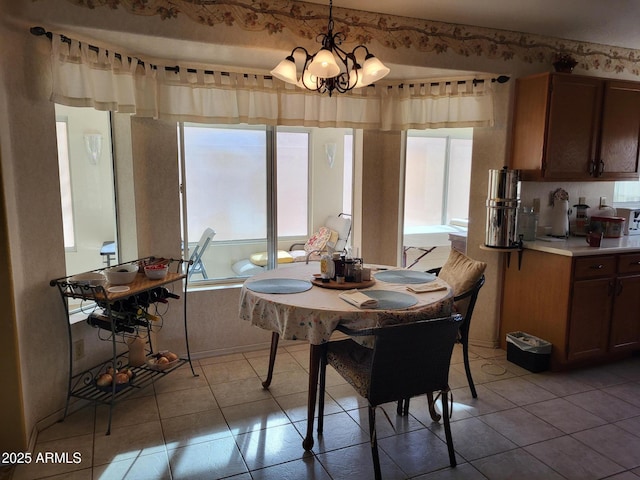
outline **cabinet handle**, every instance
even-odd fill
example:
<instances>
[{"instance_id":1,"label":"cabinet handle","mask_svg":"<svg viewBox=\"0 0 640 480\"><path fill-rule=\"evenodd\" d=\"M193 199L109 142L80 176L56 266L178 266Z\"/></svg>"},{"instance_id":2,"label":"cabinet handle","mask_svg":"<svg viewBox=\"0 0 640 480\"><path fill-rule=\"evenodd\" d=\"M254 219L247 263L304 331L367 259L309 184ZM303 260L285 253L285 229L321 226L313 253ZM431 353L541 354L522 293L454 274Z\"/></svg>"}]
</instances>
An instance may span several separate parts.
<instances>
[{"instance_id":1,"label":"cabinet handle","mask_svg":"<svg viewBox=\"0 0 640 480\"><path fill-rule=\"evenodd\" d=\"M590 176L594 176L595 170L595 161L591 161L589 165L589 170L588 172Z\"/></svg>"},{"instance_id":2,"label":"cabinet handle","mask_svg":"<svg viewBox=\"0 0 640 480\"><path fill-rule=\"evenodd\" d=\"M616 295L618 296L622 293L623 289L623 286L622 281L618 280L617 284Z\"/></svg>"},{"instance_id":3,"label":"cabinet handle","mask_svg":"<svg viewBox=\"0 0 640 480\"><path fill-rule=\"evenodd\" d=\"M603 175L605 165L603 160L600 160L599 164L599 168L597 174L597 176L602 176L602 173Z\"/></svg>"},{"instance_id":4,"label":"cabinet handle","mask_svg":"<svg viewBox=\"0 0 640 480\"><path fill-rule=\"evenodd\" d=\"M635 261L637 262L630 262L629 265L630 266L640 265L640 261Z\"/></svg>"},{"instance_id":5,"label":"cabinet handle","mask_svg":"<svg viewBox=\"0 0 640 480\"><path fill-rule=\"evenodd\" d=\"M600 264L596 265L591 265L589 268L597 270L600 270L604 268L604 266L603 264Z\"/></svg>"}]
</instances>

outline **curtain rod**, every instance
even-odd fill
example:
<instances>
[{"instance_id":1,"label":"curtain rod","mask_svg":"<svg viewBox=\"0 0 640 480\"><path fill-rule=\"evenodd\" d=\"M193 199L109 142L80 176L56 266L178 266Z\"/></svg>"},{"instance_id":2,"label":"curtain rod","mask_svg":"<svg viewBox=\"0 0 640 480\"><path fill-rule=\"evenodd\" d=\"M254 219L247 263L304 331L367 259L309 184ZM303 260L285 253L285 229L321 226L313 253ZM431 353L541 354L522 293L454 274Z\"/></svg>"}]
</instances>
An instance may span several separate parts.
<instances>
[{"instance_id":1,"label":"curtain rod","mask_svg":"<svg viewBox=\"0 0 640 480\"><path fill-rule=\"evenodd\" d=\"M53 37L53 33L48 31L44 28L39 26L30 27L30 33L36 36L45 36L51 40ZM500 84L507 83L510 79L510 77L505 75L501 75L491 79L492 83L496 82ZM180 66L165 66L164 70L178 73L180 70ZM71 44L71 39L63 34L60 34L60 38L62 42ZM93 45L87 44L90 51L98 52L99 48ZM473 79L474 86L479 83L484 83L485 79ZM466 82L462 80L457 82L445 82L446 85L451 85L452 83L463 84ZM113 53L114 57L118 59L123 59L120 53ZM204 73L210 75L214 74L214 70L204 70ZM188 68L187 72L192 73L196 73L197 69ZM151 69L157 69L158 65L150 64ZM219 72L221 75L228 76L230 72ZM138 64L144 66L145 62L138 59ZM430 84L433 86L437 86L442 82L435 82ZM268 79L273 78L269 75L264 76ZM249 77L248 73L243 75L245 78ZM415 87L412 82L408 87ZM404 87L404 84L399 84L400 88ZM130 62L132 57L127 57ZM415 82L418 84L422 84L422 82Z\"/></svg>"}]
</instances>

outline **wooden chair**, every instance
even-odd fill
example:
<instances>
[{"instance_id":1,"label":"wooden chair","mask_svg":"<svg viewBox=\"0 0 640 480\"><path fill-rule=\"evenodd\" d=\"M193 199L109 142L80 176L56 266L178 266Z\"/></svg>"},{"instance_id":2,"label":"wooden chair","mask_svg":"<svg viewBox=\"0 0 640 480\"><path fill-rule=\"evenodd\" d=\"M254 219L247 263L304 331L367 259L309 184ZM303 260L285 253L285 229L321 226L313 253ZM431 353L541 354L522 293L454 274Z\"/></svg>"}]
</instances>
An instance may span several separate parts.
<instances>
[{"instance_id":1,"label":"wooden chair","mask_svg":"<svg viewBox=\"0 0 640 480\"><path fill-rule=\"evenodd\" d=\"M462 320L457 340L462 346L465 371L469 386L473 398L477 398L477 394L474 382L472 376L469 361L468 342L470 326L473 313L479 292L485 282L485 277L483 273L470 290L454 295L454 304L458 313L462 315ZM430 414L434 421L439 421L440 415L434 410L433 394L427 394ZM409 408L409 399L408 398L398 402L397 413L401 415L407 415ZM440 274L441 266L427 271L429 273Z\"/></svg>"},{"instance_id":2,"label":"wooden chair","mask_svg":"<svg viewBox=\"0 0 640 480\"><path fill-rule=\"evenodd\" d=\"M459 314L447 317L355 331L339 325L338 330L350 336L375 336L373 349L364 347L350 338L324 344L320 363L318 427L318 435L322 434L327 365L332 365L336 371L352 385L360 395L368 400L370 440L376 480L381 477L375 422L376 407L382 404L436 391L441 391L444 428L451 466L456 467L456 461L450 427L448 409L448 376L451 356L462 318Z\"/></svg>"}]
</instances>

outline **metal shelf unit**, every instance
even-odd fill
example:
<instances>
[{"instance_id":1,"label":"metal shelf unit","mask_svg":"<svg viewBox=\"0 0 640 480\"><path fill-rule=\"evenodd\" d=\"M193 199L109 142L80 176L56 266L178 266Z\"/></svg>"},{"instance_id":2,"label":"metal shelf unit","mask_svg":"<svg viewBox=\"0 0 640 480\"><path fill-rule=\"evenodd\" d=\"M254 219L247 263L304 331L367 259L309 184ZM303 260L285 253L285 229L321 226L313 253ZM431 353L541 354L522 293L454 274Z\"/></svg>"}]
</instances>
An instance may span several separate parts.
<instances>
[{"instance_id":1,"label":"metal shelf unit","mask_svg":"<svg viewBox=\"0 0 640 480\"><path fill-rule=\"evenodd\" d=\"M69 372L68 389L63 421L66 417L72 397L109 405L109 417L106 435L110 435L113 409L116 400L136 392L177 369L186 363L189 363L193 375L197 377L191 359L188 337L187 312L187 289L185 280L183 291L183 314L186 357L180 358L163 371L145 364L138 366L128 366L128 352L118 353L117 344L136 336L141 332L146 332L145 354L147 359L153 357L155 353L150 333L157 316L149 312L152 305L168 302L167 298L180 297L167 291L166 286L186 279L191 261L145 257L122 265L136 263L141 267L132 284L127 285L129 290L122 292L110 292L104 285L87 285L79 283L71 276L51 280L50 285L58 288L67 315L69 319L69 298L95 303L95 309L101 313L90 313L87 319L89 324L108 334L103 340L111 342L112 348L112 356L103 362L74 375L73 342L71 323L67 322L69 346ZM133 374L129 383L116 384L115 377L109 387L99 387L96 383L96 377L110 367L117 370L127 367ZM143 266L159 262L167 263L170 269L166 277L160 280L149 280L143 272ZM91 271L86 273L101 273L104 268ZM182 273L184 263L187 267L187 273Z\"/></svg>"}]
</instances>

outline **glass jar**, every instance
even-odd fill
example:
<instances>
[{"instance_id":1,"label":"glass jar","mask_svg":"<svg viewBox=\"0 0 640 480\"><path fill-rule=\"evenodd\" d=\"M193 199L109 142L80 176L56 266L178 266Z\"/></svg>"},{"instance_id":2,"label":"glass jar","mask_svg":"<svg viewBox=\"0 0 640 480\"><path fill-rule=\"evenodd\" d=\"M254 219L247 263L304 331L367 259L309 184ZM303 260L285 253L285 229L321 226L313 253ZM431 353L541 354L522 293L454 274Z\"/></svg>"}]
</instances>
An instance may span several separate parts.
<instances>
[{"instance_id":1,"label":"glass jar","mask_svg":"<svg viewBox=\"0 0 640 480\"><path fill-rule=\"evenodd\" d=\"M536 237L538 218L532 207L521 207L518 213L518 229L517 227L518 239L521 234L524 241L534 241Z\"/></svg>"}]
</instances>

